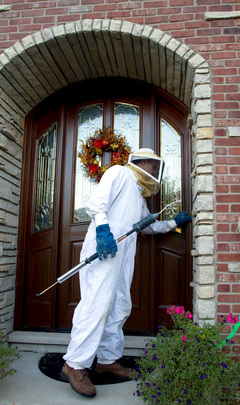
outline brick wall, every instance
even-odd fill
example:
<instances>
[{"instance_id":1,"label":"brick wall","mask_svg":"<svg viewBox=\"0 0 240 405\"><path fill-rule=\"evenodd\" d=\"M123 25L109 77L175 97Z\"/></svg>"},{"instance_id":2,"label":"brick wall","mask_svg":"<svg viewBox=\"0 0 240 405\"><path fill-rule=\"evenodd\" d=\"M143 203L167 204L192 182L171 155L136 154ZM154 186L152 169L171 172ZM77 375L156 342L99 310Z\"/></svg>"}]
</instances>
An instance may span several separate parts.
<instances>
[{"instance_id":1,"label":"brick wall","mask_svg":"<svg viewBox=\"0 0 240 405\"><path fill-rule=\"evenodd\" d=\"M240 231L239 227L240 195L240 103L240 4L238 0L177 0L155 1L83 0L34 1L26 0L2 0L0 7L0 51L2 52L27 35L46 28L83 19L115 19L128 21L157 28L169 34L191 48L206 59L211 70L212 100L213 113L212 122L213 126L215 181L215 207L216 211L215 234L215 250L218 309L219 313L240 313L240 296L239 291L240 269Z\"/></svg>"}]
</instances>

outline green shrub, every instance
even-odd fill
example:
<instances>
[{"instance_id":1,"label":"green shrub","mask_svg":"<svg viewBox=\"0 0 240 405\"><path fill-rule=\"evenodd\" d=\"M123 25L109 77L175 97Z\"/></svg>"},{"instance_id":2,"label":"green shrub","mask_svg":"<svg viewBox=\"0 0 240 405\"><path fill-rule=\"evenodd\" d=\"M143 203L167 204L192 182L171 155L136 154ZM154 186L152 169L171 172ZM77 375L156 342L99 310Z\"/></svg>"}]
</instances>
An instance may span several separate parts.
<instances>
[{"instance_id":1,"label":"green shrub","mask_svg":"<svg viewBox=\"0 0 240 405\"><path fill-rule=\"evenodd\" d=\"M3 331L0 331L0 380L4 378L4 377L8 375L12 375L17 371L11 368L11 363L15 361L17 359L21 357L20 353L14 348L6 347L4 346L3 337Z\"/></svg>"},{"instance_id":2,"label":"green shrub","mask_svg":"<svg viewBox=\"0 0 240 405\"><path fill-rule=\"evenodd\" d=\"M133 378L137 383L137 391L133 394L140 397L148 404L154 405L158 403L166 405L173 404L218 404L222 399L227 398L231 401L238 401L239 397L240 377L240 362L237 355L232 348L233 341L229 340L222 342L223 338L221 334L227 321L224 319L215 326L206 323L201 329L192 319L190 312L185 312L183 307L171 306L167 311L172 318L173 326L172 331L160 326L157 338L149 340L144 349L144 353L138 361L137 369L133 370ZM228 317L231 322L237 323L236 318Z\"/></svg>"}]
</instances>

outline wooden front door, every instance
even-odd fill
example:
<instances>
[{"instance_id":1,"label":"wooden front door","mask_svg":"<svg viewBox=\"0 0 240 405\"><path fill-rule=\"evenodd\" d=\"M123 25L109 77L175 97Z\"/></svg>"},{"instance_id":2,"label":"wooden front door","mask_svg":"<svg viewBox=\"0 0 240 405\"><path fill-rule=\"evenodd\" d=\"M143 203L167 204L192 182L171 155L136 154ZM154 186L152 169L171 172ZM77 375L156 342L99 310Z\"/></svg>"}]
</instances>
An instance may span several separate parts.
<instances>
[{"instance_id":1,"label":"wooden front door","mask_svg":"<svg viewBox=\"0 0 240 405\"><path fill-rule=\"evenodd\" d=\"M84 209L84 205L93 187L84 177L77 156L80 140L84 140L100 127L111 127L125 135L134 150L139 147L150 147L165 158L167 171L163 181L162 191L157 196L149 198L148 204L151 212L158 212L170 202L181 199L181 203L177 204L162 214L162 220L174 217L180 209L184 209L190 212L190 147L186 124L187 110L165 95L146 85L131 81L110 79L93 81L69 88L52 97L30 114L27 119L24 152L24 163L22 185L22 195L17 284L16 328L23 329L62 331L70 330L74 310L80 298L78 275L52 288L38 299L35 295L55 282L57 278L79 263L79 255L89 222ZM191 309L191 298L190 225L180 230L171 232L166 235L138 235L137 249L132 294L133 307L131 315L125 325L125 333L155 334L159 324L168 324L166 309L170 304L184 305L187 309Z\"/></svg>"}]
</instances>

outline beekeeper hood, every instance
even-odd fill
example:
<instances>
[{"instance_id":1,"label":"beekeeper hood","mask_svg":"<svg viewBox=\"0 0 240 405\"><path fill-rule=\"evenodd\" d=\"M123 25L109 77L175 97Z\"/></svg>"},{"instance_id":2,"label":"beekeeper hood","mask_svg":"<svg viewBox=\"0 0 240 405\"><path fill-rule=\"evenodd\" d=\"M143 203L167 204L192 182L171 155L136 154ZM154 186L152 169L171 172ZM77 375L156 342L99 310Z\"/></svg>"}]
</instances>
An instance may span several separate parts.
<instances>
[{"instance_id":1,"label":"beekeeper hood","mask_svg":"<svg viewBox=\"0 0 240 405\"><path fill-rule=\"evenodd\" d=\"M152 149L142 148L134 153L130 154L128 160L127 167L132 170L137 179L138 184L142 190L142 194L144 197L148 197L153 194L155 194L159 191L164 167L164 160L158 157Z\"/></svg>"}]
</instances>

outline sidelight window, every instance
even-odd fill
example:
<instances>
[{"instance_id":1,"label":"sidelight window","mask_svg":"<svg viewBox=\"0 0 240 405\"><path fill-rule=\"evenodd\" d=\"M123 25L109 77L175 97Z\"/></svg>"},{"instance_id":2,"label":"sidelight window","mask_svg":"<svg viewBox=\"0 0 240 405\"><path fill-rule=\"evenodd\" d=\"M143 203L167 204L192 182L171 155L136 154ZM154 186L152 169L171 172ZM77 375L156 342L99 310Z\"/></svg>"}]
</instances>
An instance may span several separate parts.
<instances>
[{"instance_id":1,"label":"sidelight window","mask_svg":"<svg viewBox=\"0 0 240 405\"><path fill-rule=\"evenodd\" d=\"M182 199L182 190L181 186L182 182L181 161L181 137L179 133L165 120L161 119L160 125L161 141L161 156L165 162L165 166L161 186L161 195L162 209L172 202ZM181 210L182 204L181 201L175 204L174 204L167 209L162 213L162 220L168 220L173 219Z\"/></svg>"},{"instance_id":2,"label":"sidelight window","mask_svg":"<svg viewBox=\"0 0 240 405\"><path fill-rule=\"evenodd\" d=\"M52 227L53 213L54 189L55 173L56 151L56 132L57 124L55 123L38 139L37 152L37 163L36 182L35 195L34 218L34 222L33 231L36 232Z\"/></svg>"}]
</instances>

